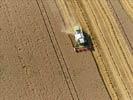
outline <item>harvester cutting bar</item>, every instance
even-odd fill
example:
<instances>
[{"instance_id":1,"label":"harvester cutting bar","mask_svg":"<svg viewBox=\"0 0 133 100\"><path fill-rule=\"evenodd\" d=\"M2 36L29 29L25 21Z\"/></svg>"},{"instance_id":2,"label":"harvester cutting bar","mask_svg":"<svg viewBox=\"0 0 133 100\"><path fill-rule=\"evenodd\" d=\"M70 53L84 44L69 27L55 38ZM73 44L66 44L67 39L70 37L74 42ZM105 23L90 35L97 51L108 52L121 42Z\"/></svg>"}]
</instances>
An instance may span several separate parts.
<instances>
[{"instance_id":1,"label":"harvester cutting bar","mask_svg":"<svg viewBox=\"0 0 133 100\"><path fill-rule=\"evenodd\" d=\"M79 52L87 51L91 49L89 48L74 48L74 51L78 53Z\"/></svg>"}]
</instances>

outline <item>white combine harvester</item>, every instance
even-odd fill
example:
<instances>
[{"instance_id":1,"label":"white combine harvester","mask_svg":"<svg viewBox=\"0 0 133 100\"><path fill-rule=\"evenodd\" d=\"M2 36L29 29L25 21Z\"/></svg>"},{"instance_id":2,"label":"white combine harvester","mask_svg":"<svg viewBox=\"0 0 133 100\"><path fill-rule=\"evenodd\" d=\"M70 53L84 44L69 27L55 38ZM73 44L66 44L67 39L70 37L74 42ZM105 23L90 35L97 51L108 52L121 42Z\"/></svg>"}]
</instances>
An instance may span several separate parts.
<instances>
[{"instance_id":1,"label":"white combine harvester","mask_svg":"<svg viewBox=\"0 0 133 100\"><path fill-rule=\"evenodd\" d=\"M75 26L74 29L74 39L72 38L73 36L72 37L70 36L74 49L74 51L79 52L86 51L91 49L91 42L90 44L88 39L83 32L81 27L79 26ZM74 40L75 40L75 41L74 42Z\"/></svg>"}]
</instances>

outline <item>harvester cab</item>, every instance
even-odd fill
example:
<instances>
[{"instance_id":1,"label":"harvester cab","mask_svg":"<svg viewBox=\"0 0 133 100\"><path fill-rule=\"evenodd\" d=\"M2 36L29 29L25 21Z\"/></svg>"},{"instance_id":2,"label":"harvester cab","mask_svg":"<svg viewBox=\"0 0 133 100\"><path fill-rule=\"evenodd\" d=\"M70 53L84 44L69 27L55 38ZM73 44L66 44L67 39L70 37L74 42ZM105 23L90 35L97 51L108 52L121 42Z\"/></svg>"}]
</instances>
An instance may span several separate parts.
<instances>
[{"instance_id":1,"label":"harvester cab","mask_svg":"<svg viewBox=\"0 0 133 100\"><path fill-rule=\"evenodd\" d=\"M86 41L85 42L85 38L83 34L82 30L80 26L75 26L74 29L74 34L76 43L80 46L80 45L84 45Z\"/></svg>"}]
</instances>

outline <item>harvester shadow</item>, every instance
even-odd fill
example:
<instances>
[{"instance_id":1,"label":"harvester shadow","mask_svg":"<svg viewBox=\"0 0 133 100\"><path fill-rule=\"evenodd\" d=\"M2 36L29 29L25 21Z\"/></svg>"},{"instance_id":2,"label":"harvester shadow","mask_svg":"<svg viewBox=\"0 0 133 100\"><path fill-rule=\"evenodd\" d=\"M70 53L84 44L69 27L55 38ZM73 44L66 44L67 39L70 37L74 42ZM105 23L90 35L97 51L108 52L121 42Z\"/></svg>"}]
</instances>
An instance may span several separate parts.
<instances>
[{"instance_id":1,"label":"harvester shadow","mask_svg":"<svg viewBox=\"0 0 133 100\"><path fill-rule=\"evenodd\" d=\"M85 43L86 47L88 47L90 51L95 51L92 40L90 36L91 35L89 35L85 32L82 33L84 34L86 41L87 39L86 45Z\"/></svg>"}]
</instances>

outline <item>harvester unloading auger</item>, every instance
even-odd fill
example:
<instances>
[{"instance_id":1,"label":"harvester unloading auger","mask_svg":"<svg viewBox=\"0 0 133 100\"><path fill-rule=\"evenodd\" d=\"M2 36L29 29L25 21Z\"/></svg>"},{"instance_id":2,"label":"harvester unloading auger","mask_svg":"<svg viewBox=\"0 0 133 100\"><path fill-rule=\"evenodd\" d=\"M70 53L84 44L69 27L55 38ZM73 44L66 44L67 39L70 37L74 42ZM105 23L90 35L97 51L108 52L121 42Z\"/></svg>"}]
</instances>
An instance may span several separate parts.
<instances>
[{"instance_id":1,"label":"harvester unloading auger","mask_svg":"<svg viewBox=\"0 0 133 100\"><path fill-rule=\"evenodd\" d=\"M91 42L89 34L85 34L82 30L83 29L79 26L75 26L73 30L74 30L74 35L72 36L70 36L70 38L72 42L74 49L74 51L79 52L90 50L92 49L92 42Z\"/></svg>"}]
</instances>

